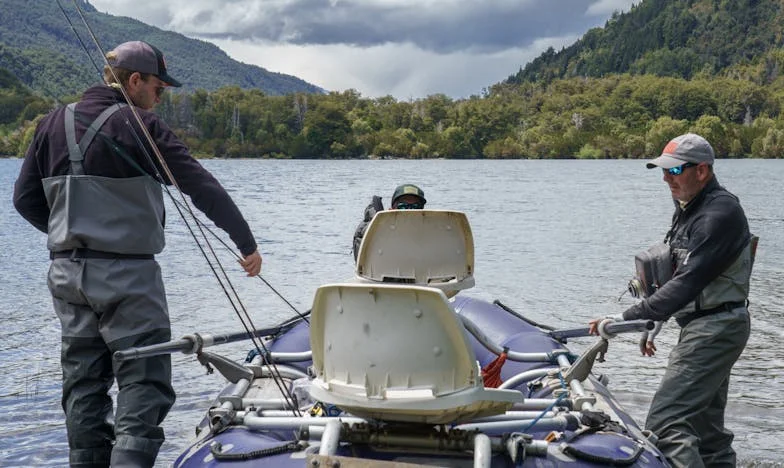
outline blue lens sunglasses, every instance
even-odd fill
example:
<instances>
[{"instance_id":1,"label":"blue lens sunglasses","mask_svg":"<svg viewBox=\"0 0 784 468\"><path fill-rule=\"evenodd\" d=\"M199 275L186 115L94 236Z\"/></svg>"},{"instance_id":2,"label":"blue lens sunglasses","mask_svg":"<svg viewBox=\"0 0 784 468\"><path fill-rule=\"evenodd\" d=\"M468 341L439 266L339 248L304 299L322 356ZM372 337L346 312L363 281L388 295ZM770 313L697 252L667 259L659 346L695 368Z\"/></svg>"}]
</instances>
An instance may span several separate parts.
<instances>
[{"instance_id":1,"label":"blue lens sunglasses","mask_svg":"<svg viewBox=\"0 0 784 468\"><path fill-rule=\"evenodd\" d=\"M698 165L699 164L689 163L684 163L682 165L667 169L662 169L664 173L665 172L671 174L669 175L677 176L683 173L684 170L690 167L694 167Z\"/></svg>"}]
</instances>

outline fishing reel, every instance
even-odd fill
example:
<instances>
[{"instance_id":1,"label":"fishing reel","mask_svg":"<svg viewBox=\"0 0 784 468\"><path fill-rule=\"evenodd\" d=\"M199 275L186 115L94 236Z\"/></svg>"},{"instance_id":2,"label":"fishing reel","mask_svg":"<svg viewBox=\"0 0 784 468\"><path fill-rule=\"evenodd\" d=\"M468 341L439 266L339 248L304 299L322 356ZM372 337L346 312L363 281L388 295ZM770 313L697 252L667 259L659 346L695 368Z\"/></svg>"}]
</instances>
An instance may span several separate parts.
<instances>
[{"instance_id":1,"label":"fishing reel","mask_svg":"<svg viewBox=\"0 0 784 468\"><path fill-rule=\"evenodd\" d=\"M632 297L636 298L647 297L647 291L641 279L636 276L628 282L627 286L627 290Z\"/></svg>"},{"instance_id":2,"label":"fishing reel","mask_svg":"<svg viewBox=\"0 0 784 468\"><path fill-rule=\"evenodd\" d=\"M635 265L636 273L633 279L628 282L627 289L631 296L635 298L645 298L649 297L671 278L674 270L673 259L670 248L667 244L662 243L658 243L635 256Z\"/></svg>"}]
</instances>

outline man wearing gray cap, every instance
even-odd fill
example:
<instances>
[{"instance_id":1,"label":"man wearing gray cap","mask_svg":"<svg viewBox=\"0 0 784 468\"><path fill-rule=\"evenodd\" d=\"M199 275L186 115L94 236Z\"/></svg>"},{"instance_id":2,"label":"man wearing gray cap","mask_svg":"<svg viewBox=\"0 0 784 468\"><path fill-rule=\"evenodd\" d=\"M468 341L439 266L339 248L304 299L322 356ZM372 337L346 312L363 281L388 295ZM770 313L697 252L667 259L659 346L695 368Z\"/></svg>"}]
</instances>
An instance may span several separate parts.
<instances>
[{"instance_id":1,"label":"man wearing gray cap","mask_svg":"<svg viewBox=\"0 0 784 468\"><path fill-rule=\"evenodd\" d=\"M664 239L666 260L675 266L672 277L642 301L623 312L622 320L646 319L660 321L673 317L681 329L678 342L670 354L666 371L649 409L646 425L658 438L657 445L674 467L735 466L736 456L731 446L733 434L723 426L731 369L745 347L750 331L747 301L756 240L750 233L746 217L738 199L719 184L713 171L714 152L710 144L700 136L689 132L668 142L660 156L647 163L648 168L660 167L676 205L671 226ZM644 355L653 355L656 347L650 342L642 350ZM589 322L593 331L601 324L601 319Z\"/></svg>"},{"instance_id":2,"label":"man wearing gray cap","mask_svg":"<svg viewBox=\"0 0 784 468\"><path fill-rule=\"evenodd\" d=\"M62 403L66 416L71 467L152 467L165 436L160 425L176 399L171 384L171 358L167 355L113 363L112 354L119 350L165 342L171 338L170 323L160 267L154 258L164 247L164 206L161 184L177 184L197 208L229 235L242 255L241 266L250 277L259 274L262 259L248 224L222 185L191 156L186 147L151 109L158 103L165 88L181 84L169 75L162 52L144 41L125 42L107 54L104 84L86 89L80 102L54 110L39 123L14 188L14 204L20 214L39 230L47 234L51 260L48 284L62 329L61 360L63 375ZM112 400L108 393L115 379L118 386L116 414L111 424ZM155 144L174 178L170 180L159 160L151 158ZM140 126L129 106L135 106L141 122Z\"/></svg>"}]
</instances>

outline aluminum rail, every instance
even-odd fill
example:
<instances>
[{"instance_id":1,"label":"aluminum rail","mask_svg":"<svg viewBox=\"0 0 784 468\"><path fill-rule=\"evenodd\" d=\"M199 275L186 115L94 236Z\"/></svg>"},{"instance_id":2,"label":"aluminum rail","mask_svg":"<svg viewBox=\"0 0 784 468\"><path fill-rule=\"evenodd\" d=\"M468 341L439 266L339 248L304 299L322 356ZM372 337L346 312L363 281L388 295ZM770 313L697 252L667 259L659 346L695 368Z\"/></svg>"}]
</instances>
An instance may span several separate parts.
<instances>
[{"instance_id":1,"label":"aluminum rail","mask_svg":"<svg viewBox=\"0 0 784 468\"><path fill-rule=\"evenodd\" d=\"M452 430L460 430L469 431L478 430L484 432L489 432L493 431L502 432L515 432L520 431L521 427L530 426L529 430L544 431L556 430L555 431L575 430L579 427L580 423L576 416L564 414L550 418L532 419L521 419L505 421L480 422L474 423L475 422L461 424L454 426Z\"/></svg>"},{"instance_id":2,"label":"aluminum rail","mask_svg":"<svg viewBox=\"0 0 784 468\"><path fill-rule=\"evenodd\" d=\"M293 367L281 364L275 365L276 372L273 372L268 365L261 366L259 365L248 365L245 367L252 371L255 377L274 377L277 375L294 380L301 378L308 378L307 374ZM276 353L272 353L273 357L275 357Z\"/></svg>"},{"instance_id":3,"label":"aluminum rail","mask_svg":"<svg viewBox=\"0 0 784 468\"><path fill-rule=\"evenodd\" d=\"M499 355L506 350L508 360L519 362L553 362L555 356L569 354L569 350L564 350L556 349L550 352L523 353L505 349L494 342L474 323L466 317L461 315L459 317L467 331L477 339L483 346L497 355Z\"/></svg>"},{"instance_id":4,"label":"aluminum rail","mask_svg":"<svg viewBox=\"0 0 784 468\"><path fill-rule=\"evenodd\" d=\"M553 399L541 398L527 398L521 403L516 403L512 405L512 410L524 411L528 411L543 410L550 408L552 405L557 404L558 400L554 398ZM567 402L563 402L561 406L565 406Z\"/></svg>"},{"instance_id":5,"label":"aluminum rail","mask_svg":"<svg viewBox=\"0 0 784 468\"><path fill-rule=\"evenodd\" d=\"M581 381L574 379L569 382L570 390L578 397L572 398L575 411L593 411L594 409L595 398L587 395ZM559 357L559 363L565 368L569 368L571 364L566 357Z\"/></svg>"},{"instance_id":6,"label":"aluminum rail","mask_svg":"<svg viewBox=\"0 0 784 468\"><path fill-rule=\"evenodd\" d=\"M260 430L285 430L287 429L296 430L310 426L326 426L328 422L335 421L352 425L370 422L364 418L352 417L263 417L252 414L247 414L243 419L243 424L251 429Z\"/></svg>"},{"instance_id":7,"label":"aluminum rail","mask_svg":"<svg viewBox=\"0 0 784 468\"><path fill-rule=\"evenodd\" d=\"M553 367L546 367L548 368L536 369L527 371L516 374L505 381L497 388L501 389L512 389L524 383L547 375L551 372L557 372L559 368Z\"/></svg>"}]
</instances>

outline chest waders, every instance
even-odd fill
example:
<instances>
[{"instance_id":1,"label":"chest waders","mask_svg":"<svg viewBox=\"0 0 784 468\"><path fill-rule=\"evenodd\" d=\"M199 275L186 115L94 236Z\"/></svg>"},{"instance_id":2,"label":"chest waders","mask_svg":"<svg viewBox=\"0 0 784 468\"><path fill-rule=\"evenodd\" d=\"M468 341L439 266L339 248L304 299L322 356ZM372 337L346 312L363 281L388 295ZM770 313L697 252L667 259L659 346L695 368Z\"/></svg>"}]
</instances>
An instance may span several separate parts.
<instances>
[{"instance_id":1,"label":"chest waders","mask_svg":"<svg viewBox=\"0 0 784 468\"><path fill-rule=\"evenodd\" d=\"M151 256L161 252L165 244L163 227L164 207L161 186L147 174L129 178L112 178L85 174L83 163L85 152L109 117L126 105L118 104L108 107L88 128L81 140L77 144L75 122L75 103L65 109L65 129L70 161L70 174L45 178L42 182L51 214L49 219L47 248L55 255L67 256L66 251L84 249L81 256L87 258L121 258L125 255L140 255ZM116 255L99 257L100 253ZM108 154L102 157L116 157Z\"/></svg>"},{"instance_id":2,"label":"chest waders","mask_svg":"<svg viewBox=\"0 0 784 468\"><path fill-rule=\"evenodd\" d=\"M734 435L723 425L731 370L744 349L750 333L750 322L746 304L757 239L744 228L742 238L732 239L736 253L727 257L724 265L720 265L721 273L715 276L692 301L673 315L681 329L677 343L670 352L665 373L650 405L645 427L658 436L657 446L674 468L725 466L736 466L736 455L731 446ZM674 263L675 273L697 259L692 259L689 251L691 222L681 211L673 220L673 224L664 241L668 248L662 255ZM736 197L723 190L706 195L712 198L730 196L737 201ZM746 224L741 210L737 210L738 218L731 221Z\"/></svg>"},{"instance_id":3,"label":"chest waders","mask_svg":"<svg viewBox=\"0 0 784 468\"><path fill-rule=\"evenodd\" d=\"M77 108L72 104L65 109L65 129L70 163L69 174L42 179L50 214L47 245L53 260L49 271L48 284L62 329L61 361L63 374L62 402L66 417L70 466L89 467L128 466L152 467L164 437L161 424L176 398L171 383L171 361L169 356L159 356L119 363L113 362L111 356L116 351L168 341L171 337L169 317L160 267L153 257L164 248L163 222L164 208L161 187L153 178L145 174L130 178L112 178L85 174L84 154L106 121L126 104L111 105L90 124L81 140L77 143L74 113ZM113 404L108 392L116 379L118 388L114 425L110 422ZM111 154L95 154L94 157L117 157Z\"/></svg>"}]
</instances>

